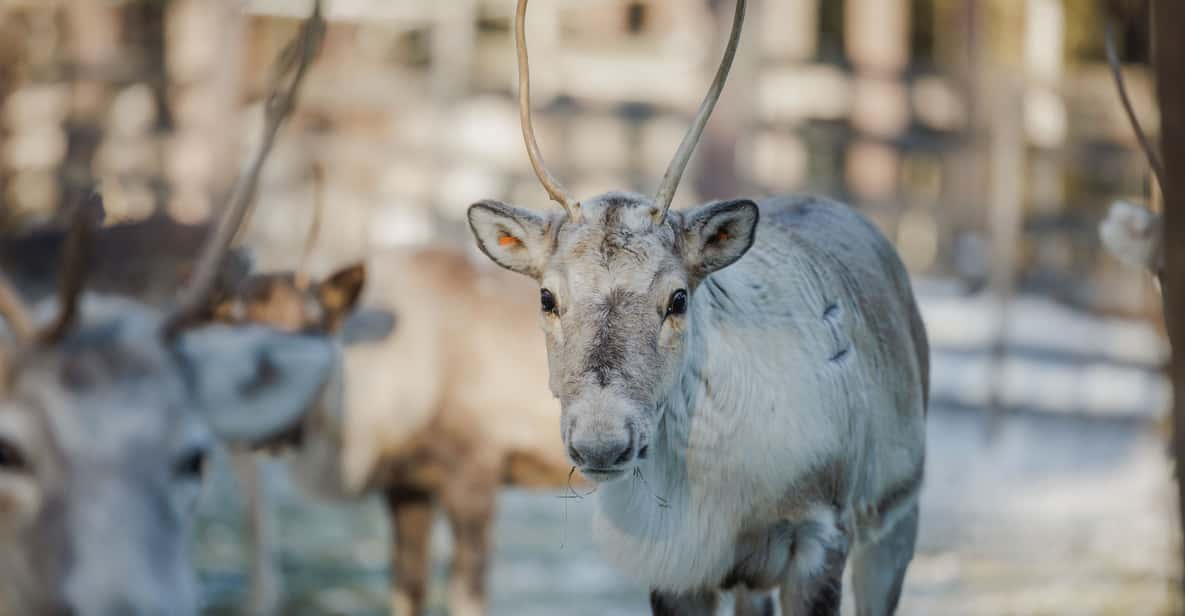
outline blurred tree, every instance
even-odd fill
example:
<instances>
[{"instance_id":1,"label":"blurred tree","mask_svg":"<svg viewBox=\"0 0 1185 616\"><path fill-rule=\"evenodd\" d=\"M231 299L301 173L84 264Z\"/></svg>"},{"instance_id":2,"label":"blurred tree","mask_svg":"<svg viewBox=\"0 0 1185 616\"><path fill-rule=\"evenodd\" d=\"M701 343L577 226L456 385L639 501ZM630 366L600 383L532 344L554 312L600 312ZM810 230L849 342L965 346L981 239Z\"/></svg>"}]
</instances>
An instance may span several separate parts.
<instances>
[{"instance_id":1,"label":"blurred tree","mask_svg":"<svg viewBox=\"0 0 1185 616\"><path fill-rule=\"evenodd\" d=\"M1174 392L1173 417L1173 444L1177 475L1179 513L1182 517L1182 530L1185 535L1185 484L1180 475L1185 462L1185 323L1181 320L1185 312L1185 246L1175 241L1185 237L1185 81L1179 69L1185 64L1185 41L1180 32L1181 24L1185 23L1185 3L1180 0L1157 0L1153 6L1153 59L1157 80L1157 93L1161 117L1162 160L1165 173L1161 179L1164 198L1164 216L1163 235L1164 267L1162 278L1165 322L1172 348L1170 374Z\"/></svg>"},{"instance_id":2,"label":"blurred tree","mask_svg":"<svg viewBox=\"0 0 1185 616\"><path fill-rule=\"evenodd\" d=\"M9 8L0 5L0 107L4 103L15 88L18 81L20 69L25 61L25 30L19 20ZM11 223L10 218L12 214L5 197L8 171L0 163L0 229ZM0 125L0 147L5 143L7 136L7 129Z\"/></svg>"},{"instance_id":3,"label":"blurred tree","mask_svg":"<svg viewBox=\"0 0 1185 616\"><path fill-rule=\"evenodd\" d=\"M69 64L78 74L71 84L70 112L66 128L67 147L65 160L60 170L61 197L59 201L59 208L70 208L96 188L93 160L103 137L103 128L113 94L110 74L119 66L122 23L118 5L75 0L67 3L65 11L66 37L69 47Z\"/></svg>"}]
</instances>

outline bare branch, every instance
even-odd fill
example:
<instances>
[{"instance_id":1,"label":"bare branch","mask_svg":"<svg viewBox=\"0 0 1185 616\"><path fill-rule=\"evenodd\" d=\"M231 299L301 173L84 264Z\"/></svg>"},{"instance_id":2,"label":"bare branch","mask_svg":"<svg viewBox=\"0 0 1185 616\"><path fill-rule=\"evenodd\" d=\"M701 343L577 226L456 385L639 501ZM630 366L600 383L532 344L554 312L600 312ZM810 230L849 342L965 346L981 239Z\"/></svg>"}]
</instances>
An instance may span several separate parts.
<instances>
[{"instance_id":1,"label":"bare branch","mask_svg":"<svg viewBox=\"0 0 1185 616\"><path fill-rule=\"evenodd\" d=\"M658 223L664 220L685 169L700 138L708 120L721 94L733 61L738 46L746 9L746 0L737 0L732 26L725 51L715 76L691 126L683 139L660 184L655 197L655 219Z\"/></svg>"},{"instance_id":2,"label":"bare branch","mask_svg":"<svg viewBox=\"0 0 1185 616\"><path fill-rule=\"evenodd\" d=\"M302 81L319 49L324 36L325 29L320 0L315 0L312 15L307 19L300 34L279 56L271 81L270 93L265 103L265 119L262 140L245 174L240 176L228 200L226 211L209 239L197 264L189 286L183 291L177 307L164 322L162 333L167 337L175 335L195 315L205 307L206 297L215 283L220 267L257 191L260 173L273 147L280 127L295 106Z\"/></svg>"},{"instance_id":3,"label":"bare branch","mask_svg":"<svg viewBox=\"0 0 1185 616\"><path fill-rule=\"evenodd\" d=\"M1108 23L1105 30L1105 44L1107 58L1123 107L1146 157L1158 185L1163 191L1163 166L1156 150L1144 132L1132 106L1124 81L1114 41L1114 27L1112 23Z\"/></svg>"},{"instance_id":4,"label":"bare branch","mask_svg":"<svg viewBox=\"0 0 1185 616\"><path fill-rule=\"evenodd\" d=\"M563 207L572 221L578 220L580 216L580 204L547 169L542 158L536 139L531 118L529 64L525 36L525 19L528 0L518 0L515 19L515 38L519 81L518 90L521 129L532 168L551 199Z\"/></svg>"}]
</instances>

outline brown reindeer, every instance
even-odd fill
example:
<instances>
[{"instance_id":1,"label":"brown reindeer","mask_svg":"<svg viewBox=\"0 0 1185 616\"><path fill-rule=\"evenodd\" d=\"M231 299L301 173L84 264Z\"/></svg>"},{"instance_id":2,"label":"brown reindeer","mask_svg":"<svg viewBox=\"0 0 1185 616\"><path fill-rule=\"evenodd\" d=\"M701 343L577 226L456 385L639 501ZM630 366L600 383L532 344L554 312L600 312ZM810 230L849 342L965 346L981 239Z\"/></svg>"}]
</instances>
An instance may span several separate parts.
<instances>
[{"instance_id":1,"label":"brown reindeer","mask_svg":"<svg viewBox=\"0 0 1185 616\"><path fill-rule=\"evenodd\" d=\"M390 513L394 536L392 613L424 614L429 576L429 532L437 509L447 516L455 541L449 592L450 614L484 614L486 601L485 584L497 490L504 485L547 489L579 484L559 442L559 408L542 377L546 363L535 318L528 316L527 285L516 277L474 261L457 248L432 246L383 253L342 269L322 281L303 284L301 274L277 273L248 277L234 297L212 310L228 323L261 322L286 331L334 333L343 345L341 368L315 410L307 416L292 464L294 478L318 495L344 499L375 490L384 494Z\"/></svg>"}]
</instances>

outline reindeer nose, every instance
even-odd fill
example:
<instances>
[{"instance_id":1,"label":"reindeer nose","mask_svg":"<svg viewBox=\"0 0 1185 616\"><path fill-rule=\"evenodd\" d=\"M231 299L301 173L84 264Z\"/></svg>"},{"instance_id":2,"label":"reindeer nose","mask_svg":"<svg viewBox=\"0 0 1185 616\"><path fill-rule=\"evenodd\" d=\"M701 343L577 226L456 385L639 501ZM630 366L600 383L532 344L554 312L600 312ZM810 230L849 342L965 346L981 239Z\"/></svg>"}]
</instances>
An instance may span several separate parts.
<instances>
[{"instance_id":1,"label":"reindeer nose","mask_svg":"<svg viewBox=\"0 0 1185 616\"><path fill-rule=\"evenodd\" d=\"M632 426L624 425L617 429L579 429L573 430L568 448L569 456L585 475L594 480L608 480L624 473L626 466L636 458L636 434Z\"/></svg>"}]
</instances>

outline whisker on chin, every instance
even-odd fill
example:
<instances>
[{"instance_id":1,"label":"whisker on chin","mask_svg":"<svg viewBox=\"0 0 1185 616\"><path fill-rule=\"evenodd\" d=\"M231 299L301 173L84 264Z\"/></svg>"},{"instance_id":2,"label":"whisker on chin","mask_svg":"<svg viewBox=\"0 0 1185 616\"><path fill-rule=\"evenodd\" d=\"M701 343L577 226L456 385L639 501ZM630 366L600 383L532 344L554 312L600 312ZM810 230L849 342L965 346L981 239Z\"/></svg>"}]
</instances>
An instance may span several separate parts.
<instances>
[{"instance_id":1,"label":"whisker on chin","mask_svg":"<svg viewBox=\"0 0 1185 616\"><path fill-rule=\"evenodd\" d=\"M649 485L642 472L640 467L635 466L633 470L634 479L641 482L648 492L655 498L658 503L660 508L669 508L670 506L668 499L656 493Z\"/></svg>"},{"instance_id":2,"label":"whisker on chin","mask_svg":"<svg viewBox=\"0 0 1185 616\"><path fill-rule=\"evenodd\" d=\"M594 486L589 492L582 494L576 490L572 484L572 479L577 468L573 465L570 469L567 480L567 487L570 493L558 495L557 498L566 499L582 499L593 494L597 491L597 486Z\"/></svg>"}]
</instances>

